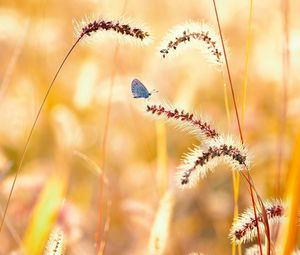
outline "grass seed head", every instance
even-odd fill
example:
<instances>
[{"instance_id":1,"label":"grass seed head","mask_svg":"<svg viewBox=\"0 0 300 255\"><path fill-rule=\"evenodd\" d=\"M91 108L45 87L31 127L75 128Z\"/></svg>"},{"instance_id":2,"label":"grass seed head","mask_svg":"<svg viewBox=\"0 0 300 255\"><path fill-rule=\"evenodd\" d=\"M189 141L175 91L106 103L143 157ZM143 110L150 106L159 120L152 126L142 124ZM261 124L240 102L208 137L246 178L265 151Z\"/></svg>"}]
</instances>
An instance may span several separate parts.
<instances>
[{"instance_id":1,"label":"grass seed head","mask_svg":"<svg viewBox=\"0 0 300 255\"><path fill-rule=\"evenodd\" d=\"M175 26L164 39L160 47L160 51L164 58L170 55L178 53L178 54L185 49L190 48L195 48L200 50L207 61L220 67L224 62L224 56L222 48L221 40L212 27L205 23L195 22L187 23Z\"/></svg>"}]
</instances>

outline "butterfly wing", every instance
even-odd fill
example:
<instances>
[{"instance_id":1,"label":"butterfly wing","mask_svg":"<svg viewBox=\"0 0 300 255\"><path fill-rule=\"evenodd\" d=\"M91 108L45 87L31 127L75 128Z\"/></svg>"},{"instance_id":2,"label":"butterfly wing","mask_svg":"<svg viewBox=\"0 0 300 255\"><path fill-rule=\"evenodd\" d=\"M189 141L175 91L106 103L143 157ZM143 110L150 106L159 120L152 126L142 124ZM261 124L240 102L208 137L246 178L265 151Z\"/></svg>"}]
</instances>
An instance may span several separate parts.
<instances>
[{"instance_id":1,"label":"butterfly wing","mask_svg":"<svg viewBox=\"0 0 300 255\"><path fill-rule=\"evenodd\" d=\"M138 79L134 79L132 82L131 86L131 90L134 98L148 98L151 94L147 89Z\"/></svg>"}]
</instances>

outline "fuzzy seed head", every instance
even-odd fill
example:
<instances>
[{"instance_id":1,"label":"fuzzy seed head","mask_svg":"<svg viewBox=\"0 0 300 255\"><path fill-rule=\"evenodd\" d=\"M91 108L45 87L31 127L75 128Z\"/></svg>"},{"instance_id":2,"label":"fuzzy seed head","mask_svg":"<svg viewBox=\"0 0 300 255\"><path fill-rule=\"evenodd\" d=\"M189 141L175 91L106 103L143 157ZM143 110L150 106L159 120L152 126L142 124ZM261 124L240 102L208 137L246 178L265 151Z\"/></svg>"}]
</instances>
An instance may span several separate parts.
<instances>
[{"instance_id":1,"label":"fuzzy seed head","mask_svg":"<svg viewBox=\"0 0 300 255\"><path fill-rule=\"evenodd\" d=\"M178 53L183 50L187 48L195 48L200 50L204 56L209 62L214 64L220 67L224 62L224 56L221 41L219 37L215 32L213 28L207 24L203 23L195 22L191 22L175 26L165 38L162 43L160 47L160 51L164 58L169 55L173 53Z\"/></svg>"},{"instance_id":2,"label":"fuzzy seed head","mask_svg":"<svg viewBox=\"0 0 300 255\"><path fill-rule=\"evenodd\" d=\"M156 214L155 220L152 227L151 232L149 243L149 254L152 255L161 255L165 253L165 251L167 244L168 239L170 222L173 210L174 202L174 198L173 193L169 191L165 193L160 202L160 204Z\"/></svg>"},{"instance_id":3,"label":"fuzzy seed head","mask_svg":"<svg viewBox=\"0 0 300 255\"><path fill-rule=\"evenodd\" d=\"M261 255L260 252L260 250L259 245L255 245L251 246L252 247L246 249L245 254L246 255ZM263 244L262 247L263 254L265 254L265 247Z\"/></svg>"},{"instance_id":4,"label":"fuzzy seed head","mask_svg":"<svg viewBox=\"0 0 300 255\"><path fill-rule=\"evenodd\" d=\"M63 255L65 252L65 240L63 231L58 227L56 227L51 233L46 246L45 248L44 255Z\"/></svg>"},{"instance_id":5,"label":"fuzzy seed head","mask_svg":"<svg viewBox=\"0 0 300 255\"><path fill-rule=\"evenodd\" d=\"M219 137L216 139L210 140L208 148L204 149L197 147L189 153L185 155L181 165L179 166L179 170L176 174L176 181L177 185L181 188L190 188L196 185L200 178L204 178L209 171L213 171L216 166L224 162L228 164L232 170L236 171L240 171L245 169L249 165L247 157L247 152L240 146L232 142L232 139L224 139L223 137Z\"/></svg>"},{"instance_id":6,"label":"fuzzy seed head","mask_svg":"<svg viewBox=\"0 0 300 255\"><path fill-rule=\"evenodd\" d=\"M146 111L150 114L156 118L165 120L171 122L178 128L184 131L186 131L194 135L201 140L216 139L219 135L216 130L207 122L201 118L198 118L195 114L187 112L183 110L180 110L171 106L167 106L160 104L146 105Z\"/></svg>"},{"instance_id":7,"label":"fuzzy seed head","mask_svg":"<svg viewBox=\"0 0 300 255\"><path fill-rule=\"evenodd\" d=\"M142 25L136 25L131 22L127 21L123 19L114 20L101 18L90 18L86 17L80 21L74 21L75 34L76 38L82 38L86 41L92 42L96 42L110 35L111 37L119 39L121 41L126 41L138 43L143 45L147 44L151 41L149 32L144 29Z\"/></svg>"},{"instance_id":8,"label":"fuzzy seed head","mask_svg":"<svg viewBox=\"0 0 300 255\"><path fill-rule=\"evenodd\" d=\"M260 252L259 245L254 245L246 249L245 254L246 255L261 255ZM273 252L271 249L271 255L282 254L279 252L281 249L277 247ZM300 255L300 251L299 250L295 250L291 255ZM262 245L262 247L263 255L265 255L266 254L265 249L265 245Z\"/></svg>"},{"instance_id":9,"label":"fuzzy seed head","mask_svg":"<svg viewBox=\"0 0 300 255\"><path fill-rule=\"evenodd\" d=\"M231 136L230 135L224 136L225 135L220 135L219 137L213 140L208 140L208 146L211 147L215 147L220 148L224 150L223 157L224 162L230 166L232 170L237 171L250 170L251 156L246 146L242 144Z\"/></svg>"},{"instance_id":10,"label":"fuzzy seed head","mask_svg":"<svg viewBox=\"0 0 300 255\"><path fill-rule=\"evenodd\" d=\"M250 168L250 161L246 147L235 141L230 137L223 137L207 122L200 118L197 118L195 114L184 111L173 107L160 104L148 104L146 107L146 112L157 118L171 122L184 131L187 131L195 135L204 142L204 148L197 147L186 154L175 176L175 180L178 186L182 188L190 188L196 185L200 178L205 177L209 171L213 171L216 166L223 162L227 163L231 168L232 170L241 171Z\"/></svg>"},{"instance_id":11,"label":"fuzzy seed head","mask_svg":"<svg viewBox=\"0 0 300 255\"><path fill-rule=\"evenodd\" d=\"M232 242L236 244L246 243L251 241L257 237L257 222L254 217L253 208L249 208L243 213L239 216L237 220L233 224L231 228L229 236ZM270 225L271 226L283 220L285 216L286 208L282 201L274 199L269 201L264 202L268 220ZM263 234L264 230L263 217L260 212L257 217L259 229Z\"/></svg>"}]
</instances>

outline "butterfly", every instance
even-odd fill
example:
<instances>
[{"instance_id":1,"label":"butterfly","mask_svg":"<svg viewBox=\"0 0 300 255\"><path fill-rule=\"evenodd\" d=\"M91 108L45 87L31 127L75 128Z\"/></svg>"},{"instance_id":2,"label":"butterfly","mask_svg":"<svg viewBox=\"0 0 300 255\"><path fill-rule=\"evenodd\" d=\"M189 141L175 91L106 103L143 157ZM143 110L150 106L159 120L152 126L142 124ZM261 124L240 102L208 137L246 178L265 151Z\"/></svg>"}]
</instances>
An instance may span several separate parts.
<instances>
[{"instance_id":1,"label":"butterfly","mask_svg":"<svg viewBox=\"0 0 300 255\"><path fill-rule=\"evenodd\" d=\"M134 98L148 98L150 97L152 93L150 93L144 85L138 79L134 79L131 84L131 90Z\"/></svg>"}]
</instances>

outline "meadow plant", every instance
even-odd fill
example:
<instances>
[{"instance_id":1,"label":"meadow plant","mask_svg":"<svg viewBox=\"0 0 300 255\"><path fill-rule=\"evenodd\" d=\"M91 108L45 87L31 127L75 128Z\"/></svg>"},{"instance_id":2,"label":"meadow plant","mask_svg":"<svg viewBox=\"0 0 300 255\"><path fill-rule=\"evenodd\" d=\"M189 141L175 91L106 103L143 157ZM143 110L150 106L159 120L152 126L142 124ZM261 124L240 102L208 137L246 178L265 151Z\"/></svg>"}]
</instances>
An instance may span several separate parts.
<instances>
[{"instance_id":1,"label":"meadow plant","mask_svg":"<svg viewBox=\"0 0 300 255\"><path fill-rule=\"evenodd\" d=\"M257 237L257 232L256 225L257 227L257 222L254 217L252 208L248 208L245 212L240 215L237 220L233 224L231 228L229 236L233 243L237 244L249 242L253 240L253 239ZM274 224L282 222L285 217L286 207L282 201L274 199L274 200L265 201L264 203L268 219L270 226L274 225ZM259 227L263 232L264 230L263 217L261 213L257 217Z\"/></svg>"},{"instance_id":2,"label":"meadow plant","mask_svg":"<svg viewBox=\"0 0 300 255\"><path fill-rule=\"evenodd\" d=\"M175 54L179 54L184 50L188 48L194 48L200 50L207 61L216 65L221 66L224 62L224 55L222 51L222 47L220 39L216 34L211 26L203 22L191 22L189 23L181 24L171 29L169 33L164 39L160 47L160 51L164 58L169 55Z\"/></svg>"},{"instance_id":3,"label":"meadow plant","mask_svg":"<svg viewBox=\"0 0 300 255\"><path fill-rule=\"evenodd\" d=\"M233 141L232 137L225 137L227 138L220 137L220 138L213 140L210 145L203 149L199 145L189 153L185 155L177 173L177 182L179 186L183 188L187 186L190 187L194 186L199 179L205 177L208 171L213 171L215 167L223 162L228 164L233 171L242 171L246 168L249 168L249 164L250 164L246 149L241 145Z\"/></svg>"},{"instance_id":4,"label":"meadow plant","mask_svg":"<svg viewBox=\"0 0 300 255\"><path fill-rule=\"evenodd\" d=\"M184 110L178 110L177 108L165 106L161 104L147 105L145 110L156 118L161 118L169 122L173 122L177 127L196 135L202 142L201 146L197 146L187 154L185 156L176 174L176 182L179 187L184 188L191 188L197 183L199 179L204 177L218 165L222 162L226 162L232 170L240 172L246 170L247 174L242 173L250 187L250 192L252 200L252 212L251 217L252 223L258 222L262 224L252 224L251 231L249 236L257 235L261 253L262 251L260 236L260 231L261 225L265 226L265 232L268 240L270 240L268 220L272 220L277 219L279 215L274 216L269 201L266 209L254 186L252 179L249 173L250 165L249 154L245 147L238 114L235 97L230 74L228 62L225 51L225 44L223 39L215 2L214 3L215 11L219 29L220 37L218 37L211 27L203 23L187 23L183 25L179 25L172 29L168 36L163 41L160 51L164 58L171 53L178 53L182 50L190 47L200 49L204 56L209 62L215 64L220 70L225 61L227 68L232 96L234 104L240 135L240 144L230 137L220 134L205 121L196 117L194 113L189 113ZM262 214L257 217L256 206L253 191L254 191L261 207ZM238 219L236 222L240 223L242 219ZM247 212L249 217L251 208ZM268 253L270 253L270 248L268 245Z\"/></svg>"},{"instance_id":5,"label":"meadow plant","mask_svg":"<svg viewBox=\"0 0 300 255\"><path fill-rule=\"evenodd\" d=\"M250 167L250 160L245 146L235 142L233 138L219 134L208 122L197 117L197 114L191 113L172 107L164 106L161 104L152 104L150 105L146 105L146 112L155 118L160 118L170 122L183 131L187 131L192 134L196 135L197 138L203 142L203 146L198 146L193 149L187 154L185 155L181 165L179 166L179 170L176 175L176 181L179 187L183 188L188 187L193 187L198 181L200 177L205 177L208 171L212 171L218 165L223 162L226 162L234 171L241 171Z\"/></svg>"},{"instance_id":6,"label":"meadow plant","mask_svg":"<svg viewBox=\"0 0 300 255\"><path fill-rule=\"evenodd\" d=\"M240 124L229 71L223 39L220 31L221 39L211 26L200 22L190 22L173 27L160 45L160 52L164 59L179 54L184 50L190 48L198 49L207 61L221 70L226 62L239 128L241 141L237 141L234 137L218 132L211 123L201 116L166 104L160 103L151 104L147 101L144 111L153 118L163 120L174 125L181 130L196 136L200 143L185 154L175 174L175 181L178 188L191 188L196 186L200 179L206 177L209 172L213 172L218 165L225 163L235 172L241 173L249 183L251 193L253 188L261 207L257 215L252 192L253 207L249 208L236 219L232 225L229 236L233 244L236 245L252 241L257 237L260 246L256 245L246 250L246 255L265 254L275 254L275 248L271 251L262 246L259 237L259 231L265 231L267 236L268 221L271 225L281 222L286 216L286 205L281 201L276 199L262 202L256 191L252 180L249 174L251 158L243 140ZM74 22L75 34L75 41L63 59L48 88L31 127L18 163L15 175L4 211L0 228L1 231L18 176L22 167L29 144L34 131L44 106L58 75L69 56L80 42L96 42L109 36L121 42L127 42L140 45L147 45L151 40L150 32L143 26L123 19L113 20L102 18L88 17ZM174 194L168 190L161 199L151 231L148 250L150 254L165 254L168 239L170 223L174 205ZM44 252L45 255L53 255L64 254L65 250L64 232L56 227L51 234ZM98 248L99 254L104 253L105 244L110 223L110 212L111 202L108 198L107 205L107 220L104 227L104 233L101 244L102 248ZM108 186L108 182L104 176L101 169L94 167L103 180L104 184ZM87 157L77 153L79 157L87 161ZM292 255L300 254L300 252L296 251ZM247 170L248 176L244 174ZM200 253L189 253L195 255ZM262 252L262 248L267 251Z\"/></svg>"},{"instance_id":7,"label":"meadow plant","mask_svg":"<svg viewBox=\"0 0 300 255\"><path fill-rule=\"evenodd\" d=\"M65 254L65 239L63 231L59 227L55 227L52 231L49 237L47 244L45 248L44 255L61 255Z\"/></svg>"},{"instance_id":8,"label":"meadow plant","mask_svg":"<svg viewBox=\"0 0 300 255\"><path fill-rule=\"evenodd\" d=\"M149 243L149 254L152 255L162 255L166 253L167 242L168 240L170 223L173 211L174 203L174 195L172 191L167 191L162 198L159 205L155 218L154 222L152 226L151 231Z\"/></svg>"},{"instance_id":9,"label":"meadow plant","mask_svg":"<svg viewBox=\"0 0 300 255\"><path fill-rule=\"evenodd\" d=\"M256 245L254 245L250 247L245 250L245 255L260 255L260 253L259 246L255 244ZM271 252L271 255L274 255L279 254L280 249L277 248L275 249ZM291 255L300 255L300 251L298 250L294 250L296 251L293 251ZM267 254L266 253L264 250L265 250L265 246L263 244L262 249L263 247L263 255Z\"/></svg>"},{"instance_id":10,"label":"meadow plant","mask_svg":"<svg viewBox=\"0 0 300 255\"><path fill-rule=\"evenodd\" d=\"M194 135L199 139L202 140L212 139L218 137L219 135L216 130L212 128L210 124L206 121L201 118L197 117L197 115L186 112L184 110L180 110L169 105L159 104L152 104L146 106L146 111L152 115L152 117L170 122L177 127Z\"/></svg>"},{"instance_id":11,"label":"meadow plant","mask_svg":"<svg viewBox=\"0 0 300 255\"><path fill-rule=\"evenodd\" d=\"M142 45L145 45L151 42L151 38L149 33L144 26L139 23L138 25L125 19L112 20L103 18L95 18L87 17L79 21L74 21L75 36L78 41L79 37L84 39L84 41L97 42L102 39L106 39L110 36L114 39L119 39L119 41L123 41L131 43L138 43Z\"/></svg>"},{"instance_id":12,"label":"meadow plant","mask_svg":"<svg viewBox=\"0 0 300 255\"><path fill-rule=\"evenodd\" d=\"M245 255L261 255L260 253L260 249L259 245L256 244L250 247L245 250ZM265 250L265 246L263 245L262 244L262 249Z\"/></svg>"},{"instance_id":13,"label":"meadow plant","mask_svg":"<svg viewBox=\"0 0 300 255\"><path fill-rule=\"evenodd\" d=\"M31 127L18 163L17 168L11 189L7 200L2 218L0 228L1 232L7 211L11 198L16 182L19 173L22 167L29 144L35 128L37 124L39 118L47 99L51 91L55 81L61 69L71 53L77 45L80 42L85 39L90 39L99 34L106 33L117 36L117 38L124 38L125 43L128 38L134 41L139 41L141 44L149 42L150 35L149 32L145 31L137 25L127 22L119 20L109 20L100 18L94 19L86 18L80 22L75 22L75 33L77 36L75 41L63 59L49 86L47 90Z\"/></svg>"}]
</instances>

